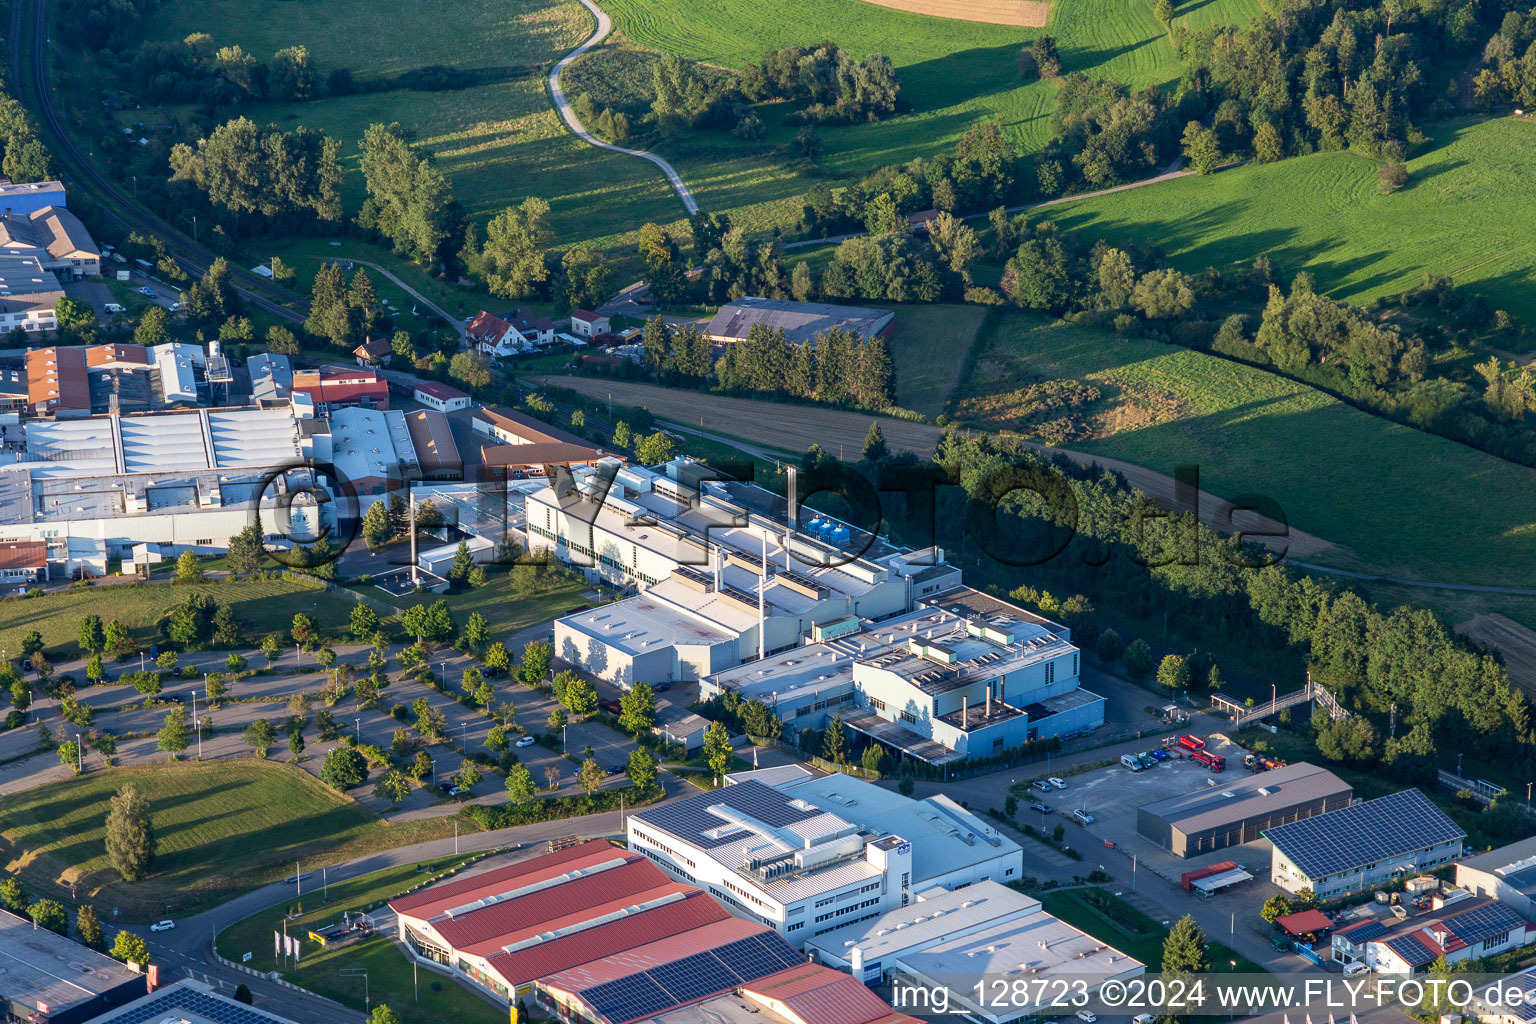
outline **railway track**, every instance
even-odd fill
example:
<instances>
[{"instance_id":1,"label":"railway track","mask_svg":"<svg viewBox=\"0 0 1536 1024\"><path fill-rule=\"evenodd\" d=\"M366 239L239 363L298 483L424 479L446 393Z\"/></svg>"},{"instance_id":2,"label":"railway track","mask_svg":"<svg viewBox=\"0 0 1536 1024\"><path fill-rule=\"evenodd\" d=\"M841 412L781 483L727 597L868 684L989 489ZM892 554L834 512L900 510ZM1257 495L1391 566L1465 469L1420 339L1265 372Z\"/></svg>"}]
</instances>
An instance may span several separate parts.
<instances>
[{"instance_id":1,"label":"railway track","mask_svg":"<svg viewBox=\"0 0 1536 1024\"><path fill-rule=\"evenodd\" d=\"M99 197L102 216L126 230L156 235L166 241L176 262L194 276L201 277L217 255L188 238L122 192L81 153L54 106L47 79L47 0L31 0L32 20L30 39L25 40L31 55L31 77L23 78L21 55L25 37L28 0L10 0L9 33L11 74L23 104L30 107L53 136L52 154L67 172L60 175L70 186L85 185ZM304 322L307 304L278 292L262 278L242 268L231 266L231 278L234 289L246 303L294 324Z\"/></svg>"}]
</instances>

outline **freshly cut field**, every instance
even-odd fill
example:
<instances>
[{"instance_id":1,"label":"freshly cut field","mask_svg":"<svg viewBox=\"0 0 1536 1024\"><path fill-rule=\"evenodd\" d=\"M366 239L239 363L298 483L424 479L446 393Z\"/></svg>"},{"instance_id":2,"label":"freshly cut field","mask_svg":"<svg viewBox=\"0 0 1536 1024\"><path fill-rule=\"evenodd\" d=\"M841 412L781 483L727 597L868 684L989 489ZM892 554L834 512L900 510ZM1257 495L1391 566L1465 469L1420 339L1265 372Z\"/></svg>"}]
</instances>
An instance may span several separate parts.
<instances>
[{"instance_id":1,"label":"freshly cut field","mask_svg":"<svg viewBox=\"0 0 1536 1024\"><path fill-rule=\"evenodd\" d=\"M1046 25L1053 4L1039 0L864 0L871 3L897 10L942 18L1021 27L1042 27Z\"/></svg>"},{"instance_id":2,"label":"freshly cut field","mask_svg":"<svg viewBox=\"0 0 1536 1024\"><path fill-rule=\"evenodd\" d=\"M1502 656L1511 682L1525 692L1527 698L1536 699L1536 631L1499 613L1484 613L1456 625L1455 630L1475 641L1486 644Z\"/></svg>"},{"instance_id":3,"label":"freshly cut field","mask_svg":"<svg viewBox=\"0 0 1536 1024\"><path fill-rule=\"evenodd\" d=\"M1233 169L1211 177L1188 177L1036 212L1039 217L1110 240L1133 240L1156 244L1182 269L1193 272L1269 255L1285 279L1304 269L1315 274L1318 289L1343 300L1366 301L1417 285L1426 271L1451 276L1458 285L1468 285L1530 326L1536 321L1536 250L1530 243L1531 181L1536 178L1536 121L1505 118L1481 122L1465 121L1430 128L1430 149L1409 161L1409 186L1388 197L1377 193L1377 161L1346 153L1326 153Z\"/></svg>"},{"instance_id":4,"label":"freshly cut field","mask_svg":"<svg viewBox=\"0 0 1536 1024\"><path fill-rule=\"evenodd\" d=\"M120 907L123 919L140 920L186 915L292 874L296 861L308 870L371 852L453 834L451 818L390 825L297 768L251 759L103 770L8 797L0 811L0 868L21 873L33 891L53 895L76 883L81 900L90 899L100 908ZM126 785L135 785L149 800L158 848L151 875L136 884L124 883L110 865L103 846L109 799Z\"/></svg>"},{"instance_id":5,"label":"freshly cut field","mask_svg":"<svg viewBox=\"0 0 1536 1024\"><path fill-rule=\"evenodd\" d=\"M1090 412L1105 429L1098 437L1071 443L1073 449L1107 455L1170 474L1178 463L1198 465L1202 487L1222 496L1264 495L1279 503L1292 525L1341 546L1316 560L1348 569L1441 582L1530 586L1527 567L1536 562L1536 520L1525 497L1536 487L1536 472L1426 433L1369 415L1312 388L1260 370L1192 350L1080 328L1016 312L996 320L969 388L957 396L961 419L985 427L978 411L1007 414L988 405L996 394L1016 389L1020 378L1084 380L1098 385L1104 395Z\"/></svg>"},{"instance_id":6,"label":"freshly cut field","mask_svg":"<svg viewBox=\"0 0 1536 1024\"><path fill-rule=\"evenodd\" d=\"M956 386L966 356L986 315L986 308L972 304L896 305L896 331L889 345L897 372L897 406L934 418L944 411L946 402Z\"/></svg>"}]
</instances>

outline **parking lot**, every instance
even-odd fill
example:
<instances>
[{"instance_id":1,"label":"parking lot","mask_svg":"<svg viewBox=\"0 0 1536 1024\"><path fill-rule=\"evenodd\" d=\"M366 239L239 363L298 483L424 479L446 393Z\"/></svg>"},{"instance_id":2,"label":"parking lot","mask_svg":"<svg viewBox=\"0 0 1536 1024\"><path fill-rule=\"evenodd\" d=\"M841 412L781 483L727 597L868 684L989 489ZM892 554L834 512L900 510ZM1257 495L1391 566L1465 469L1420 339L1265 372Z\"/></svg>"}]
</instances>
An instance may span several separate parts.
<instances>
[{"instance_id":1,"label":"parking lot","mask_svg":"<svg viewBox=\"0 0 1536 1024\"><path fill-rule=\"evenodd\" d=\"M1168 757L1153 768L1136 772L1119 764L1067 777L1068 788L1047 794L1031 789L1031 799L1051 804L1056 815L1068 817L1079 807L1094 817L1084 829L1097 840L1110 843L1126 857L1136 856L1138 871L1148 870L1176 883L1185 872L1225 860L1235 860L1258 879L1268 878L1270 855L1269 844L1263 840L1186 859L1177 857L1137 832L1138 810L1141 806L1204 788L1219 789L1224 780L1249 776L1241 763L1246 750L1217 733L1206 737L1210 751L1227 758L1226 773L1213 773L1198 763L1171 750ZM1032 821L1021 808L1020 821Z\"/></svg>"}]
</instances>

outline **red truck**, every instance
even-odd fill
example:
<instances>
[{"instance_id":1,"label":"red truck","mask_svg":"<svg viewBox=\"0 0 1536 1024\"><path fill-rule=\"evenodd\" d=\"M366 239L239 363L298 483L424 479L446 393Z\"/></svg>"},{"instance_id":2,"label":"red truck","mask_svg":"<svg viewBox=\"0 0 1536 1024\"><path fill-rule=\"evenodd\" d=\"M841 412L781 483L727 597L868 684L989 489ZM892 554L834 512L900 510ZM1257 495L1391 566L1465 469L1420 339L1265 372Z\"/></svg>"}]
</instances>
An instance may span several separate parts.
<instances>
[{"instance_id":1,"label":"red truck","mask_svg":"<svg viewBox=\"0 0 1536 1024\"><path fill-rule=\"evenodd\" d=\"M1178 737L1178 745L1182 748L1193 753L1205 749L1206 744L1204 740L1192 734L1185 734Z\"/></svg>"},{"instance_id":2,"label":"red truck","mask_svg":"<svg viewBox=\"0 0 1536 1024\"><path fill-rule=\"evenodd\" d=\"M1193 759L1213 772L1221 772L1225 770L1226 764L1224 756L1213 755L1203 750L1199 750L1192 755Z\"/></svg>"}]
</instances>

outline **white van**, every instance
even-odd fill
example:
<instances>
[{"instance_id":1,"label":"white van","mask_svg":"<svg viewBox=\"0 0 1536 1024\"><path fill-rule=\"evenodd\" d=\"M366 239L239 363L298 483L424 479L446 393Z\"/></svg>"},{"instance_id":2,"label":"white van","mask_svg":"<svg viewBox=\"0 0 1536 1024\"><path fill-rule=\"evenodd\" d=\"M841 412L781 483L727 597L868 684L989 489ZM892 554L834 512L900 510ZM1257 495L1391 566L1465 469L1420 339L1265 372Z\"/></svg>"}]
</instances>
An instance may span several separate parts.
<instances>
[{"instance_id":1,"label":"white van","mask_svg":"<svg viewBox=\"0 0 1536 1024\"><path fill-rule=\"evenodd\" d=\"M1143 766L1135 755L1127 754L1120 757L1120 764L1133 772L1139 773L1143 770Z\"/></svg>"},{"instance_id":2,"label":"white van","mask_svg":"<svg viewBox=\"0 0 1536 1024\"><path fill-rule=\"evenodd\" d=\"M1344 967L1343 972L1344 976L1353 976L1370 972L1370 967L1363 961L1356 960L1349 963Z\"/></svg>"}]
</instances>

